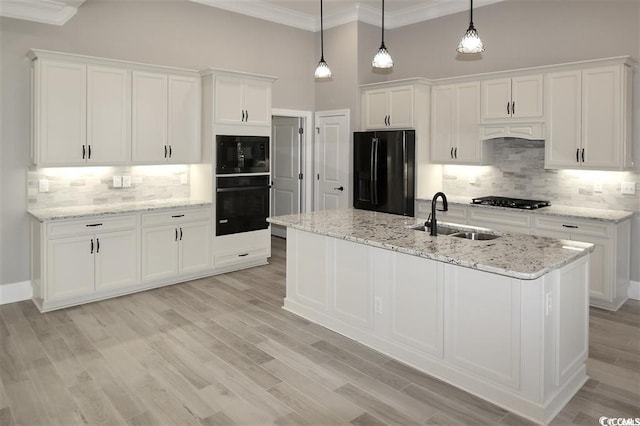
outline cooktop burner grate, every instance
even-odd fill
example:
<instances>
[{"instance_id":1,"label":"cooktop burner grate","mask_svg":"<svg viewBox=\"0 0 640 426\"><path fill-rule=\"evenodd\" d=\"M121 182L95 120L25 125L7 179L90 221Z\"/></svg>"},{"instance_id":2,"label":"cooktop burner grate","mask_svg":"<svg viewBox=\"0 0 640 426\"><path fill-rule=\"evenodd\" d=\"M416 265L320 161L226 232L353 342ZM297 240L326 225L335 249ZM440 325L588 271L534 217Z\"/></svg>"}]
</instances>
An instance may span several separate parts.
<instances>
[{"instance_id":1,"label":"cooktop burner grate","mask_svg":"<svg viewBox=\"0 0 640 426\"><path fill-rule=\"evenodd\" d=\"M477 204L484 205L505 207L523 209L535 209L543 207L550 206L550 201L532 200L506 197L490 196L485 197L472 198L472 204Z\"/></svg>"}]
</instances>

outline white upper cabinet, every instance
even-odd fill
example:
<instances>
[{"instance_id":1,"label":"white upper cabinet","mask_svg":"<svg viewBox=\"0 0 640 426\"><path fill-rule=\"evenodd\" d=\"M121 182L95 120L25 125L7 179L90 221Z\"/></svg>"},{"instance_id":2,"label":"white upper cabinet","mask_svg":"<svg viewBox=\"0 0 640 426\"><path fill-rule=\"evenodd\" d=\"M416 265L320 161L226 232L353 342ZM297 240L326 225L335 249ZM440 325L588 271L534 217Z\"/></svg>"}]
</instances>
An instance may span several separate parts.
<instances>
[{"instance_id":1,"label":"white upper cabinet","mask_svg":"<svg viewBox=\"0 0 640 426\"><path fill-rule=\"evenodd\" d=\"M183 163L198 162L200 157L200 85L198 77L134 71L133 76L133 161L137 163Z\"/></svg>"},{"instance_id":2,"label":"white upper cabinet","mask_svg":"<svg viewBox=\"0 0 640 426\"><path fill-rule=\"evenodd\" d=\"M215 82L215 110L214 115L216 124L248 125L261 126L270 126L271 118L271 80L254 79L247 77L217 76Z\"/></svg>"},{"instance_id":3,"label":"white upper cabinet","mask_svg":"<svg viewBox=\"0 0 640 426\"><path fill-rule=\"evenodd\" d=\"M128 69L88 65L87 70L87 124L86 159L88 164L99 164L106 165L127 163L130 158L131 110L131 73Z\"/></svg>"},{"instance_id":4,"label":"white upper cabinet","mask_svg":"<svg viewBox=\"0 0 640 426\"><path fill-rule=\"evenodd\" d=\"M444 86L437 86L432 89L432 118L431 161L442 163L475 165L488 164L493 160L490 143L481 141L479 129L480 115L480 82L471 82Z\"/></svg>"},{"instance_id":5,"label":"white upper cabinet","mask_svg":"<svg viewBox=\"0 0 640 426\"><path fill-rule=\"evenodd\" d=\"M631 68L623 64L579 70L546 74L546 107L545 168L579 168L619 170L629 167L631 162Z\"/></svg>"},{"instance_id":6,"label":"white upper cabinet","mask_svg":"<svg viewBox=\"0 0 640 426\"><path fill-rule=\"evenodd\" d=\"M414 87L410 85L371 89L363 90L362 96L363 108L363 122L366 129L401 128L414 128Z\"/></svg>"},{"instance_id":7,"label":"white upper cabinet","mask_svg":"<svg viewBox=\"0 0 640 426\"><path fill-rule=\"evenodd\" d=\"M543 120L543 75L532 75L526 76L488 80L482 82L482 121L488 121L522 119L537 121Z\"/></svg>"}]
</instances>

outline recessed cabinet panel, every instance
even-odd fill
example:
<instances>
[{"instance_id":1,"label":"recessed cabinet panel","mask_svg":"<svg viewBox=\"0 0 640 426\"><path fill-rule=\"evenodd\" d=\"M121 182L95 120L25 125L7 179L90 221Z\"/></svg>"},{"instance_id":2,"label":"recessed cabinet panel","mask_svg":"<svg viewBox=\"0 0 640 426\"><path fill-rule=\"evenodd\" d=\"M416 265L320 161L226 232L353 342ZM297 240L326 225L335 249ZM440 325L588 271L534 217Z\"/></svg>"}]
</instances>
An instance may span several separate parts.
<instances>
[{"instance_id":1,"label":"recessed cabinet panel","mask_svg":"<svg viewBox=\"0 0 640 426\"><path fill-rule=\"evenodd\" d=\"M178 273L178 245L177 241L178 237L177 227L172 225L144 228L141 230L142 246L142 281L146 282L170 278Z\"/></svg>"},{"instance_id":2,"label":"recessed cabinet panel","mask_svg":"<svg viewBox=\"0 0 640 426\"><path fill-rule=\"evenodd\" d=\"M240 124L243 120L243 111L244 107L243 96L243 85L241 79L227 78L220 77L215 79L215 108L214 112L215 116L215 122L219 124Z\"/></svg>"},{"instance_id":3,"label":"recessed cabinet panel","mask_svg":"<svg viewBox=\"0 0 640 426\"><path fill-rule=\"evenodd\" d=\"M329 280L333 282L332 290L333 296L333 306L336 316L349 323L354 323L364 327L372 327L373 287L373 282L370 250L368 246L342 240L336 238L334 255L334 277Z\"/></svg>"},{"instance_id":4,"label":"recessed cabinet panel","mask_svg":"<svg viewBox=\"0 0 640 426\"><path fill-rule=\"evenodd\" d=\"M512 96L511 115L515 118L524 118L531 119L543 117L543 79L542 75L534 75L532 76L514 77L512 80Z\"/></svg>"},{"instance_id":5,"label":"recessed cabinet panel","mask_svg":"<svg viewBox=\"0 0 640 426\"><path fill-rule=\"evenodd\" d=\"M133 71L132 132L133 161L145 163L164 163L166 159L165 149L167 145L167 75L161 74Z\"/></svg>"},{"instance_id":6,"label":"recessed cabinet panel","mask_svg":"<svg viewBox=\"0 0 640 426\"><path fill-rule=\"evenodd\" d=\"M43 60L36 66L35 85L35 117L37 129L35 137L36 149L39 153L38 164L42 166L73 165L84 165L83 149L86 150L86 103L87 99L86 86L86 65L77 63L68 63Z\"/></svg>"},{"instance_id":7,"label":"recessed cabinet panel","mask_svg":"<svg viewBox=\"0 0 640 426\"><path fill-rule=\"evenodd\" d=\"M296 301L314 308L323 310L326 309L327 265L327 257L326 238L320 235L303 232L295 232L293 237L295 240L296 248L293 254L289 249L289 239L287 239L287 255L291 254L296 257L307 258L312 258L315 262L296 262L290 266L295 269L289 272L289 262L287 262L287 276L295 277L293 280L293 288L287 288L288 294L291 290L295 296Z\"/></svg>"},{"instance_id":8,"label":"recessed cabinet panel","mask_svg":"<svg viewBox=\"0 0 640 426\"><path fill-rule=\"evenodd\" d=\"M380 90L370 90L365 92L364 97L365 118L366 128L369 129L383 128L387 127L386 118L387 120L387 90L384 89Z\"/></svg>"},{"instance_id":9,"label":"recessed cabinet panel","mask_svg":"<svg viewBox=\"0 0 640 426\"><path fill-rule=\"evenodd\" d=\"M47 270L46 274L47 284L45 299L49 301L68 299L88 295L94 292L94 261L95 241L89 236L74 237L49 240L47 251Z\"/></svg>"},{"instance_id":10,"label":"recessed cabinet panel","mask_svg":"<svg viewBox=\"0 0 640 426\"><path fill-rule=\"evenodd\" d=\"M138 271L139 259L138 236L135 230L115 232L100 234L96 234L95 239L96 248L95 253L95 283L96 291L128 287L131 287L138 283Z\"/></svg>"},{"instance_id":11,"label":"recessed cabinet panel","mask_svg":"<svg viewBox=\"0 0 640 426\"><path fill-rule=\"evenodd\" d=\"M452 149L455 144L455 99L455 86L442 86L438 87L434 87L432 93L432 119L431 160L437 162L450 162L453 160Z\"/></svg>"},{"instance_id":12,"label":"recessed cabinet panel","mask_svg":"<svg viewBox=\"0 0 640 426\"><path fill-rule=\"evenodd\" d=\"M391 293L390 312L391 322L390 333L392 338L426 353L441 357L443 353L443 314L442 263L427 260L419 257L396 253L394 257L393 280L391 284Z\"/></svg>"},{"instance_id":13,"label":"recessed cabinet panel","mask_svg":"<svg viewBox=\"0 0 640 426\"><path fill-rule=\"evenodd\" d=\"M246 114L245 123L254 125L267 126L271 126L271 82L245 80L245 108Z\"/></svg>"},{"instance_id":14,"label":"recessed cabinet panel","mask_svg":"<svg viewBox=\"0 0 640 426\"><path fill-rule=\"evenodd\" d=\"M477 164L484 163L493 159L484 159L482 149L483 142L480 139L479 135L480 107L480 84L476 82L458 85L456 89L455 129L456 137L456 146L454 149L455 159L457 163L464 164Z\"/></svg>"},{"instance_id":15,"label":"recessed cabinet panel","mask_svg":"<svg viewBox=\"0 0 640 426\"><path fill-rule=\"evenodd\" d=\"M125 69L89 65L87 71L87 164L124 164L130 161L130 138L131 130L130 123L131 87L130 72Z\"/></svg>"},{"instance_id":16,"label":"recessed cabinet panel","mask_svg":"<svg viewBox=\"0 0 640 426\"><path fill-rule=\"evenodd\" d=\"M511 109L510 107L511 99L511 81L510 77L505 79L500 79L485 81L482 84L482 119L500 119L509 118Z\"/></svg>"},{"instance_id":17,"label":"recessed cabinet panel","mask_svg":"<svg viewBox=\"0 0 640 426\"><path fill-rule=\"evenodd\" d=\"M413 94L414 92L412 86L407 86L403 87L398 87L389 89L389 126L397 128L410 128L414 127L413 118L414 111L413 108L414 103Z\"/></svg>"},{"instance_id":18,"label":"recessed cabinet panel","mask_svg":"<svg viewBox=\"0 0 640 426\"><path fill-rule=\"evenodd\" d=\"M210 220L202 222L182 223L179 228L179 239L181 247L180 254L180 271L183 273L192 273L207 269L211 266L211 243L212 229Z\"/></svg>"},{"instance_id":19,"label":"recessed cabinet panel","mask_svg":"<svg viewBox=\"0 0 640 426\"><path fill-rule=\"evenodd\" d=\"M168 144L171 149L168 161L175 163L191 163L199 161L200 155L200 109L196 107L200 104L200 78L180 76L168 76Z\"/></svg>"}]
</instances>

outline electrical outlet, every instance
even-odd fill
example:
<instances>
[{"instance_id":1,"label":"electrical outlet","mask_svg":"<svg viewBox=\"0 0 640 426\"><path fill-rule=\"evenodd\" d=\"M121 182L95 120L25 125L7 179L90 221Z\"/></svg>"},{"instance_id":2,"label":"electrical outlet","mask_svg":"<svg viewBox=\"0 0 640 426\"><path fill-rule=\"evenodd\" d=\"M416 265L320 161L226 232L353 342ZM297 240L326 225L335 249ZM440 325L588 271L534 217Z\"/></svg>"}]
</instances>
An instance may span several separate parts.
<instances>
[{"instance_id":1,"label":"electrical outlet","mask_svg":"<svg viewBox=\"0 0 640 426\"><path fill-rule=\"evenodd\" d=\"M132 183L131 178L131 176L122 176L122 187L129 188L130 188Z\"/></svg>"},{"instance_id":2,"label":"electrical outlet","mask_svg":"<svg viewBox=\"0 0 640 426\"><path fill-rule=\"evenodd\" d=\"M374 300L374 309L375 313L382 313L383 309L382 304L382 299L379 297L375 297Z\"/></svg>"},{"instance_id":3,"label":"electrical outlet","mask_svg":"<svg viewBox=\"0 0 640 426\"><path fill-rule=\"evenodd\" d=\"M595 182L593 186L593 192L598 193L602 193L603 191L603 186L602 182Z\"/></svg>"},{"instance_id":4,"label":"electrical outlet","mask_svg":"<svg viewBox=\"0 0 640 426\"><path fill-rule=\"evenodd\" d=\"M636 182L622 182L621 187L621 194L632 195L636 194Z\"/></svg>"},{"instance_id":5,"label":"electrical outlet","mask_svg":"<svg viewBox=\"0 0 640 426\"><path fill-rule=\"evenodd\" d=\"M118 188L122 187L122 177L120 176L113 176L113 188Z\"/></svg>"},{"instance_id":6,"label":"electrical outlet","mask_svg":"<svg viewBox=\"0 0 640 426\"><path fill-rule=\"evenodd\" d=\"M44 193L50 192L49 191L49 183L48 179L39 179L38 184L38 186L39 192Z\"/></svg>"}]
</instances>

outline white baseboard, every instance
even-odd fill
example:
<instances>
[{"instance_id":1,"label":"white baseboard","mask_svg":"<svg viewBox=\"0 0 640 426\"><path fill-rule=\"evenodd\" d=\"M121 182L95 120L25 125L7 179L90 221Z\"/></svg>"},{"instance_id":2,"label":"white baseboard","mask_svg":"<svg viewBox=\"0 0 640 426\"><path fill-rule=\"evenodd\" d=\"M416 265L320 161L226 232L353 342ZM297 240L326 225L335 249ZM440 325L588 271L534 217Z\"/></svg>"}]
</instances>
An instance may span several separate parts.
<instances>
[{"instance_id":1,"label":"white baseboard","mask_svg":"<svg viewBox=\"0 0 640 426\"><path fill-rule=\"evenodd\" d=\"M32 289L30 281L22 281L24 282L19 282L0 285L0 305L12 303L32 299Z\"/></svg>"},{"instance_id":2,"label":"white baseboard","mask_svg":"<svg viewBox=\"0 0 640 426\"><path fill-rule=\"evenodd\" d=\"M628 294L629 298L637 300L640 300L640 282L636 281L630 281L630 285L628 290Z\"/></svg>"}]
</instances>

